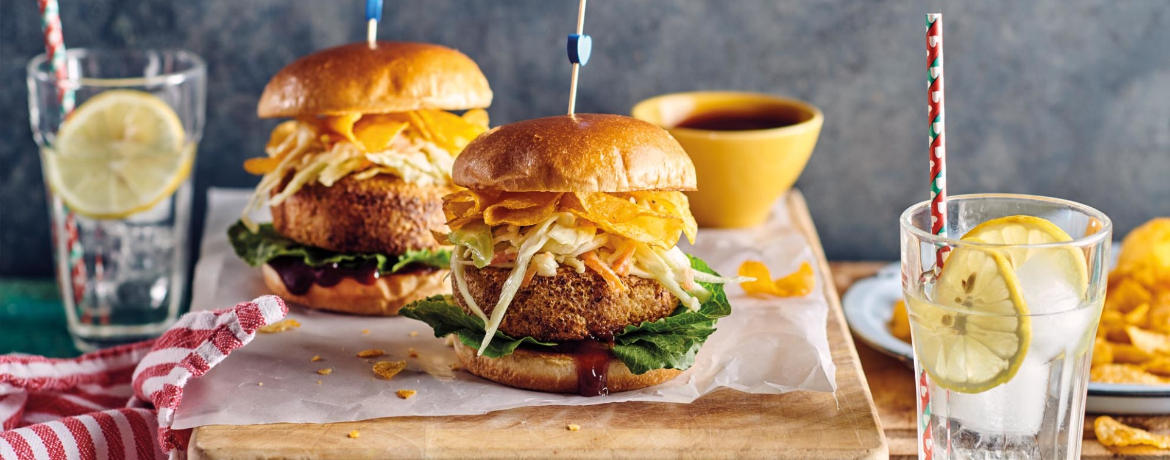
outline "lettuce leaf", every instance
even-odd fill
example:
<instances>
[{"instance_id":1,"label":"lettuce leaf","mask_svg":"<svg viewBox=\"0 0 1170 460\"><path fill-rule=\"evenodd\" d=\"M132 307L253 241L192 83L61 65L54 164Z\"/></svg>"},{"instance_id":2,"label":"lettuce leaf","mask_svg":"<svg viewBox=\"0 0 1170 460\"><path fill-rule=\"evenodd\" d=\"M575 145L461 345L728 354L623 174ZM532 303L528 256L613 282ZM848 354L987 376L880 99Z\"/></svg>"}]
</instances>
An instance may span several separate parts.
<instances>
[{"instance_id":1,"label":"lettuce leaf","mask_svg":"<svg viewBox=\"0 0 1170 460\"><path fill-rule=\"evenodd\" d=\"M242 222L237 222L228 229L228 237L237 255L251 266L260 266L275 258L284 257L299 257L305 264L313 267L334 264L345 267L358 267L375 261L379 273L386 274L395 273L412 264L419 264L439 268L448 268L450 264L450 251L446 249L432 250L408 250L405 254L394 256L379 254L340 253L319 248L302 245L277 233L271 224L262 224L256 233L252 233Z\"/></svg>"},{"instance_id":2,"label":"lettuce leaf","mask_svg":"<svg viewBox=\"0 0 1170 460\"><path fill-rule=\"evenodd\" d=\"M731 313L722 284L699 283L713 295L694 312L680 306L672 315L655 321L628 326L615 335L612 351L635 374L643 374L649 371L662 368L685 370L693 365L695 356L702 345L715 330L716 320ZM450 296L435 296L409 305L400 310L401 315L427 323L433 328L436 337L444 337L449 334L456 334L460 341L471 348L478 348L485 334L484 322L479 318L465 313ZM555 346L555 343L541 342L531 337L513 338L497 331L483 355L493 358L509 355L520 345L534 348ZM716 275L701 259L688 255L694 270Z\"/></svg>"},{"instance_id":3,"label":"lettuce leaf","mask_svg":"<svg viewBox=\"0 0 1170 460\"><path fill-rule=\"evenodd\" d=\"M485 332L485 323L481 318L467 314L457 305L451 296L433 296L426 299L414 302L400 310L399 314L431 325L437 337L444 337L450 334L455 334L463 344L473 349L478 349L483 340ZM551 347L557 344L537 341L531 337L515 339L501 332L497 331L492 340L482 354L493 359L508 355L522 344L537 347Z\"/></svg>"}]
</instances>

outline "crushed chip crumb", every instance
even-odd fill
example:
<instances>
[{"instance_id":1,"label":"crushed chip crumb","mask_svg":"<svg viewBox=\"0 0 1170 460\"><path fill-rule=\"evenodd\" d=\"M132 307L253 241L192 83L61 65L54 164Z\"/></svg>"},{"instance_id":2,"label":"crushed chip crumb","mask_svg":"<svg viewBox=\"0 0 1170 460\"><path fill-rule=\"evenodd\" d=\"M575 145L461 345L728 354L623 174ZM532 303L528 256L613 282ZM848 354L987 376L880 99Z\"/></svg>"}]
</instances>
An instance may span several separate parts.
<instances>
[{"instance_id":1,"label":"crushed chip crumb","mask_svg":"<svg viewBox=\"0 0 1170 460\"><path fill-rule=\"evenodd\" d=\"M366 358L370 358L382 356L386 353L382 350L378 349L368 349L360 351L356 355L357 357Z\"/></svg>"},{"instance_id":2,"label":"crushed chip crumb","mask_svg":"<svg viewBox=\"0 0 1170 460\"><path fill-rule=\"evenodd\" d=\"M319 375L329 375L334 370L331 368L324 368L316 371Z\"/></svg>"},{"instance_id":3,"label":"crushed chip crumb","mask_svg":"<svg viewBox=\"0 0 1170 460\"><path fill-rule=\"evenodd\" d=\"M418 331L410 331L409 336L412 337L416 337L419 335Z\"/></svg>"},{"instance_id":4,"label":"crushed chip crumb","mask_svg":"<svg viewBox=\"0 0 1170 460\"><path fill-rule=\"evenodd\" d=\"M298 328L302 325L299 322L291 318L287 318L272 324L260 327L257 332L264 333L277 333L287 331L291 329Z\"/></svg>"},{"instance_id":5,"label":"crushed chip crumb","mask_svg":"<svg viewBox=\"0 0 1170 460\"><path fill-rule=\"evenodd\" d=\"M349 432L347 436L352 439L354 439L359 438L360 434L361 433L357 430L352 430L354 431Z\"/></svg>"},{"instance_id":6,"label":"crushed chip crumb","mask_svg":"<svg viewBox=\"0 0 1170 460\"><path fill-rule=\"evenodd\" d=\"M311 362L318 362L324 360L318 355L316 355L311 358Z\"/></svg>"},{"instance_id":7,"label":"crushed chip crumb","mask_svg":"<svg viewBox=\"0 0 1170 460\"><path fill-rule=\"evenodd\" d=\"M262 386L265 384L262 382L258 382L257 386L258 384L258 386Z\"/></svg>"},{"instance_id":8,"label":"crushed chip crumb","mask_svg":"<svg viewBox=\"0 0 1170 460\"><path fill-rule=\"evenodd\" d=\"M399 389L396 393L399 398L404 399L408 399L415 395L418 391L405 389Z\"/></svg>"},{"instance_id":9,"label":"crushed chip crumb","mask_svg":"<svg viewBox=\"0 0 1170 460\"><path fill-rule=\"evenodd\" d=\"M369 329L364 329L360 332L362 332L362 334L368 334L370 333Z\"/></svg>"},{"instance_id":10,"label":"crushed chip crumb","mask_svg":"<svg viewBox=\"0 0 1170 460\"><path fill-rule=\"evenodd\" d=\"M566 427L568 431L574 431L572 432L578 431L580 430L580 426L576 424L568 424Z\"/></svg>"},{"instance_id":11,"label":"crushed chip crumb","mask_svg":"<svg viewBox=\"0 0 1170 460\"><path fill-rule=\"evenodd\" d=\"M320 385L321 383L322 385L322 380L318 380L317 382L316 380L316 384Z\"/></svg>"},{"instance_id":12,"label":"crushed chip crumb","mask_svg":"<svg viewBox=\"0 0 1170 460\"><path fill-rule=\"evenodd\" d=\"M373 368L373 372L384 379L389 380L406 368L406 361L379 361L374 364Z\"/></svg>"}]
</instances>

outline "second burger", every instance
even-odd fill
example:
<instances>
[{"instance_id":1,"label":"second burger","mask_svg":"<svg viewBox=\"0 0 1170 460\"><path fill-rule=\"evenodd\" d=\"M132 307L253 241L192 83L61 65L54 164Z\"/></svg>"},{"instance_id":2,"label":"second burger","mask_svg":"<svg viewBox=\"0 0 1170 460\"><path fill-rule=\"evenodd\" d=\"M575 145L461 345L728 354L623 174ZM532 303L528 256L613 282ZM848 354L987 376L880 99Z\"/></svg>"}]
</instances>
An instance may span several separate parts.
<instances>
[{"instance_id":1,"label":"second burger","mask_svg":"<svg viewBox=\"0 0 1170 460\"><path fill-rule=\"evenodd\" d=\"M309 307L366 315L393 315L407 302L450 291L445 282L450 252L436 241L432 232L445 230L441 196L452 191L451 166L462 148L487 129L488 119L482 108L489 106L493 96L485 76L475 62L455 49L424 43L378 42L374 48L363 42L327 49L299 59L277 73L265 88L257 110L261 118L293 117L275 128L267 146L267 157L247 160L245 170L263 176L241 221L229 229L229 237L238 255L251 265L262 267L266 284L276 294ZM272 224L253 223L248 215L265 204L271 207ZM460 116L450 110L467 110Z\"/></svg>"}]
</instances>

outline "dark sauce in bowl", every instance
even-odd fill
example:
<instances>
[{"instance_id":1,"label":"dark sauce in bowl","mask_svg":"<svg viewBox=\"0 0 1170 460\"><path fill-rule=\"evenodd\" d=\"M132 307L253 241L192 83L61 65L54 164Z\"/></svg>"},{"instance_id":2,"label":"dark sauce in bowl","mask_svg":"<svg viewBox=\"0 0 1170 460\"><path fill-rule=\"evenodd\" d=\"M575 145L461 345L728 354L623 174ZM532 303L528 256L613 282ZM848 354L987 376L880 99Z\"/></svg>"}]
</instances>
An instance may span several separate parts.
<instances>
[{"instance_id":1,"label":"dark sauce in bowl","mask_svg":"<svg viewBox=\"0 0 1170 460\"><path fill-rule=\"evenodd\" d=\"M797 124L802 121L793 114L767 109L740 110L721 109L694 113L674 127L681 128L714 131L741 131L773 129Z\"/></svg>"}]
</instances>

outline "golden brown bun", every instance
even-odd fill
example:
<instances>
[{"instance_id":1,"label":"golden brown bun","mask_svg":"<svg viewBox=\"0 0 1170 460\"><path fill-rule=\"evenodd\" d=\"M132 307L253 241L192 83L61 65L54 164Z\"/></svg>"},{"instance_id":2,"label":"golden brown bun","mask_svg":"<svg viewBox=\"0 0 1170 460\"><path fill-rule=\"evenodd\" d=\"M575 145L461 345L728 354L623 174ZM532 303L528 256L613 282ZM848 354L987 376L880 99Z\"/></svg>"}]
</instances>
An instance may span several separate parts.
<instances>
[{"instance_id":1,"label":"golden brown bun","mask_svg":"<svg viewBox=\"0 0 1170 460\"><path fill-rule=\"evenodd\" d=\"M490 358L476 355L476 350L455 339L454 346L456 354L465 369L471 373L480 377L513 387L555 393L578 393L578 376L573 356L563 353L541 352L518 348L512 354L498 358ZM640 375L633 375L624 363L617 359L611 357L607 377L607 386L610 393L636 390L660 384L677 376L682 372L674 369L656 369Z\"/></svg>"},{"instance_id":2,"label":"golden brown bun","mask_svg":"<svg viewBox=\"0 0 1170 460\"><path fill-rule=\"evenodd\" d=\"M292 295L286 288L279 274L269 264L262 267L265 283L272 292L282 298L312 308L360 315L377 316L396 316L400 308L412 302L434 295L450 294L450 286L443 281L449 270L436 269L432 270L420 270L380 276L373 284L365 285L349 278L344 279L336 285L329 287L314 285L303 295Z\"/></svg>"},{"instance_id":3,"label":"golden brown bun","mask_svg":"<svg viewBox=\"0 0 1170 460\"><path fill-rule=\"evenodd\" d=\"M512 337L532 337L540 341L553 342L585 339L590 336L599 337L609 336L621 331L628 325L657 320L668 316L679 306L679 301L659 281L632 276L620 277L627 290L621 291L610 289L602 277L591 270L579 274L571 268L561 266L557 270L556 277L535 276L529 285L520 289L508 307L499 330ZM465 275L469 293L484 313L490 315L494 309L504 282L511 272L511 268L486 267L481 269L466 267ZM469 316L473 314L461 295L454 295L455 301Z\"/></svg>"},{"instance_id":4,"label":"golden brown bun","mask_svg":"<svg viewBox=\"0 0 1170 460\"><path fill-rule=\"evenodd\" d=\"M441 196L452 191L446 187L412 184L390 174L381 174L360 181L349 175L329 187L316 183L303 187L279 205L271 207L274 229L282 235L301 244L339 252L374 253L400 256L408 250L435 249L439 247L431 230L446 230L445 217L441 208Z\"/></svg>"},{"instance_id":5,"label":"golden brown bun","mask_svg":"<svg viewBox=\"0 0 1170 460\"><path fill-rule=\"evenodd\" d=\"M364 42L348 44L320 51L298 59L278 72L265 87L258 106L258 114L261 118L396 112L423 109L460 110L489 107L493 95L486 78L476 63L459 51L434 44L380 41L373 50Z\"/></svg>"},{"instance_id":6,"label":"golden brown bun","mask_svg":"<svg viewBox=\"0 0 1170 460\"><path fill-rule=\"evenodd\" d=\"M696 177L693 164L678 142L666 131L650 123L624 116L605 114L578 114L574 116L558 116L528 120L497 127L478 137L466 147L456 160L453 167L453 180L458 185L476 190L583 192L621 192L645 190L696 190Z\"/></svg>"}]
</instances>

